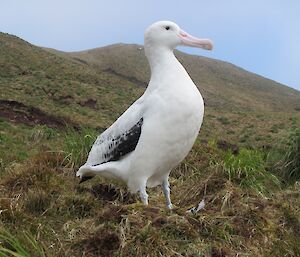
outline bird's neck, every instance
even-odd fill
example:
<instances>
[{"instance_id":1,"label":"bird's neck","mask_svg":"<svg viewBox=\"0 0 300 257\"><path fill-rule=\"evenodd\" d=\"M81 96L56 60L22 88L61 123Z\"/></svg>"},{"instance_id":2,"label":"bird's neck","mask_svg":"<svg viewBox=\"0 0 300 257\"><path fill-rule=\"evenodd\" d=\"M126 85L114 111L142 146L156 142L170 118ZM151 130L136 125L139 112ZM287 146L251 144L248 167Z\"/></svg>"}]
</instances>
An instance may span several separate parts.
<instances>
[{"instance_id":1,"label":"bird's neck","mask_svg":"<svg viewBox=\"0 0 300 257\"><path fill-rule=\"evenodd\" d=\"M175 56L172 49L162 46L153 46L145 45L145 53L149 63L151 71L151 80L155 79L157 77L162 77L162 74L167 74L179 72L185 72L185 70Z\"/></svg>"}]
</instances>

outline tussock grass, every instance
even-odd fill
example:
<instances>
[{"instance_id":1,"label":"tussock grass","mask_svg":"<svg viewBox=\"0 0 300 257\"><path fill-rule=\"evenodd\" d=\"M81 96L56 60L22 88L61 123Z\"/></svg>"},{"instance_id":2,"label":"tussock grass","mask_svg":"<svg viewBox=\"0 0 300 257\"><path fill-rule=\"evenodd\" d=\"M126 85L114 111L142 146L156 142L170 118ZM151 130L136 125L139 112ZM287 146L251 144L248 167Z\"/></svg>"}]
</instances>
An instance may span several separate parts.
<instances>
[{"instance_id":1,"label":"tussock grass","mask_svg":"<svg viewBox=\"0 0 300 257\"><path fill-rule=\"evenodd\" d=\"M63 151L65 156L65 160L68 166L72 168L78 168L85 162L89 152L92 146L98 135L98 134L95 130L86 128L79 131L70 128L64 135L64 149Z\"/></svg>"},{"instance_id":2,"label":"tussock grass","mask_svg":"<svg viewBox=\"0 0 300 257\"><path fill-rule=\"evenodd\" d=\"M40 242L38 242L34 236L27 232L22 232L18 234L18 236L12 235L9 231L4 229L0 229L0 256L3 257L33 257L31 256L40 257L44 257L49 256L51 255L46 255L45 249L44 248Z\"/></svg>"},{"instance_id":3,"label":"tussock grass","mask_svg":"<svg viewBox=\"0 0 300 257\"><path fill-rule=\"evenodd\" d=\"M254 190L258 193L262 195L267 195L270 193L269 190L280 185L278 178L274 175L266 170L265 166L264 154L260 151L256 150L242 149L237 155L233 155L231 152L227 152L224 157L222 165L225 173L227 174L229 181L232 181L237 184L244 188L250 188Z\"/></svg>"},{"instance_id":4,"label":"tussock grass","mask_svg":"<svg viewBox=\"0 0 300 257\"><path fill-rule=\"evenodd\" d=\"M94 211L95 203L94 205L94 200L91 196L87 197L86 195L81 196L79 195L69 195L71 196L67 196L64 198L64 202L62 202L62 206L64 206L64 208L60 208L58 212L62 215L66 215L68 212L68 215L73 216L80 218L88 217L96 213Z\"/></svg>"},{"instance_id":5,"label":"tussock grass","mask_svg":"<svg viewBox=\"0 0 300 257\"><path fill-rule=\"evenodd\" d=\"M174 211L166 210L161 188L149 189L150 205L146 208L121 184L97 178L79 186L73 172L85 161L92 144L98 134L95 129L69 130L63 132L43 126L32 127L9 121L5 118L0 118L0 227L3 232L0 237L0 256L53 256L57 257L96 256L100 255L125 257L134 256L197 256L201 257L242 256L298 256L300 251L299 242L299 222L300 190L294 167L299 167L295 135L273 151L272 160L277 160L266 168L265 157L261 149L273 149L274 142L282 137L288 127L299 128L299 112L294 111L295 103L299 103L299 94L275 85L272 81L264 80L219 62L178 54L196 82L208 81L201 91L206 101L206 115L200 136L188 158L172 173L170 178ZM94 127L107 127L136 99L144 92L144 88L136 85L135 81L148 82L148 75L142 53L136 46L115 46L112 52L109 47L98 51L103 54L101 63L92 64L85 52L67 56L63 53L49 52L29 44L15 37L0 33L0 51L5 64L0 71L0 82L7 88L1 92L3 98L17 101L40 109L46 113L55 113L59 116L69 118L77 124ZM204 198L206 207L196 214L187 213L188 209L198 204ZM285 187L278 188L276 176L292 182ZM232 150L238 144L234 155L225 150ZM68 57L80 57L80 61L72 60ZM211 138L223 144L210 143ZM282 101L278 105L278 94ZM228 71L224 77L224 67Z\"/></svg>"},{"instance_id":6,"label":"tussock grass","mask_svg":"<svg viewBox=\"0 0 300 257\"><path fill-rule=\"evenodd\" d=\"M62 143L70 149L64 152L52 151L42 152L29 158L25 163L7 168L0 182L0 228L7 230L18 239L23 250L34 256L43 256L27 241L22 239L19 231L38 236L33 237L47 256L119 256L123 257L136 256L234 256L238 254L246 256L296 256L299 251L298 237L299 233L299 189L296 185L287 191L282 191L278 186L278 179L267 170L264 153L260 150L240 148L238 152L232 153L231 149L220 147L213 141L209 142L197 141L193 150L185 161L172 173L170 178L172 199L175 207L171 212L165 208L164 198L160 188L149 189L150 206L146 207L140 204L138 198L130 194L124 186L101 178L79 185L74 175L74 170L86 157L92 142L92 132L73 132L61 137ZM206 207L196 214L187 213L188 209L198 204L204 198ZM73 148L79 148L78 152L71 155ZM10 251L14 248L6 246Z\"/></svg>"},{"instance_id":7,"label":"tussock grass","mask_svg":"<svg viewBox=\"0 0 300 257\"><path fill-rule=\"evenodd\" d=\"M27 194L27 198L25 201L25 207L26 211L27 211L34 214L42 214L50 207L51 199L51 195L50 195L43 191L39 190L37 191L31 191Z\"/></svg>"},{"instance_id":8,"label":"tussock grass","mask_svg":"<svg viewBox=\"0 0 300 257\"><path fill-rule=\"evenodd\" d=\"M291 130L287 137L277 145L275 149L271 150L268 157L272 167L283 179L287 183L293 183L300 180L300 128L295 129Z\"/></svg>"},{"instance_id":9,"label":"tussock grass","mask_svg":"<svg viewBox=\"0 0 300 257\"><path fill-rule=\"evenodd\" d=\"M138 203L136 199L130 196L122 185L108 185L108 180L96 179L84 185L78 185L72 170L64 160L64 155L57 152L37 155L28 160L27 165L16 166L13 171L7 171L0 183L0 191L7 199L1 198L0 227L10 230L11 235L18 235L19 230L39 235L38 246L49 256L123 256L233 256L237 254L263 256L274 253L278 256L296 256L299 214L296 208L299 194L298 188L290 189L289 196L283 191L273 189L274 198L262 197L260 193L240 181L248 178L236 171L229 174L224 168L224 158L228 153L216 148L213 144L205 144L197 142L187 161L180 166L171 178L172 198L176 208L171 211L165 209L163 196L159 188L150 190L150 206L146 207ZM252 158L257 158L263 163L260 155L252 157L241 149L240 154L234 158L243 159L237 167L253 167L245 159L251 163ZM203 197L207 205L199 213L192 215L186 212L192 206L197 205ZM27 242L18 238L22 248L34 256L43 256ZM291 248L277 247L273 242L283 237ZM256 167L264 167L262 163ZM236 166L231 165L231 170ZM226 163L232 163L232 159ZM202 167L201 171L196 167Z\"/></svg>"}]
</instances>

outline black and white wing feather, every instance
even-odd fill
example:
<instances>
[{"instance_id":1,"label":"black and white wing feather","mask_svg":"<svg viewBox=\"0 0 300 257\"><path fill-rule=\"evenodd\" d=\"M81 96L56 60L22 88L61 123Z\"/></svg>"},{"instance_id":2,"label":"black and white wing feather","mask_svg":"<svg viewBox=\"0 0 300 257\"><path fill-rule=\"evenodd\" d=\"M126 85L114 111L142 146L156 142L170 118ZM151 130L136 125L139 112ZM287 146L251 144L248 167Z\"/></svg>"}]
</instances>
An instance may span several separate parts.
<instances>
[{"instance_id":1,"label":"black and white wing feather","mask_svg":"<svg viewBox=\"0 0 300 257\"><path fill-rule=\"evenodd\" d=\"M144 121L142 109L142 99L139 99L125 112L106 130L102 134L98 136L90 152L88 157L87 164L92 166L96 166L110 161L116 161L127 154L135 150L136 146L138 143L142 130L142 126Z\"/></svg>"}]
</instances>

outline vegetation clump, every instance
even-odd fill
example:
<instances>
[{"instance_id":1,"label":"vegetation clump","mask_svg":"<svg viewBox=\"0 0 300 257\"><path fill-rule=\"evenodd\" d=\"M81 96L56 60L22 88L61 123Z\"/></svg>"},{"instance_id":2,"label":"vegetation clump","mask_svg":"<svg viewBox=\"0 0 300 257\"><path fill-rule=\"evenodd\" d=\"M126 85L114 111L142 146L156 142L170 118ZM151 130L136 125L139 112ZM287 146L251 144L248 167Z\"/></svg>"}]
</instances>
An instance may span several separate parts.
<instances>
[{"instance_id":1,"label":"vegetation clump","mask_svg":"<svg viewBox=\"0 0 300 257\"><path fill-rule=\"evenodd\" d=\"M238 155L234 155L228 151L224 156L223 165L224 172L227 174L229 181L233 181L239 185L243 188L250 188L254 190L261 195L265 195L271 192L267 192L280 184L278 179L275 175L270 172L266 170L264 157L262 151L256 150L242 149Z\"/></svg>"},{"instance_id":2,"label":"vegetation clump","mask_svg":"<svg viewBox=\"0 0 300 257\"><path fill-rule=\"evenodd\" d=\"M75 177L76 170L85 159L94 139L95 131L89 131L56 133L58 144L63 144L65 151L47 151L34 154L21 165L7 166L1 175L0 188L0 226L2 230L0 234L0 256L102 256L205 256L230 256L238 254L261 256L296 256L300 249L299 242L299 188L297 182L285 189L281 183L281 176L274 167L269 165L269 155L264 154L266 150L240 147L235 151L234 144L207 142L199 139L188 157L171 175L172 196L175 207L172 211L166 210L163 195L160 188L151 189L151 205L147 207L141 205L136 197L128 192L125 186L99 177L80 185ZM186 212L198 204L204 198L205 208L194 214ZM41 137L40 142L48 143L47 137ZM282 247L282 238L288 247ZM293 182L296 177L286 177ZM295 149L291 143L289 149ZM78 150L72 152L72 146ZM286 160L285 154L281 157Z\"/></svg>"},{"instance_id":3,"label":"vegetation clump","mask_svg":"<svg viewBox=\"0 0 300 257\"><path fill-rule=\"evenodd\" d=\"M139 256L194 256L204 257L243 256L281 256L298 257L300 252L299 233L300 226L299 147L300 112L294 108L299 102L300 93L225 63L205 58L176 53L197 84L204 85L201 91L205 99L205 116L200 135L189 155L170 175L171 193L174 209L167 211L161 187L150 189L150 205L146 207L123 184L97 177L79 185L75 173L84 162L96 137L118 117L136 99L144 92L149 75L142 52L136 45L119 45L78 53L59 53L34 46L16 37L0 33L0 52L2 64L0 71L0 83L5 90L0 91L0 257L37 257L116 256L120 257ZM206 205L195 214L188 211L203 201ZM101 61L93 57L101 55Z\"/></svg>"},{"instance_id":4,"label":"vegetation clump","mask_svg":"<svg viewBox=\"0 0 300 257\"><path fill-rule=\"evenodd\" d=\"M273 167L283 179L287 183L298 181L300 180L300 129L298 128L291 131L286 139L279 144L275 150L269 153L275 155L275 160L273 159L273 163L274 167ZM271 160L273 158L270 155Z\"/></svg>"}]
</instances>

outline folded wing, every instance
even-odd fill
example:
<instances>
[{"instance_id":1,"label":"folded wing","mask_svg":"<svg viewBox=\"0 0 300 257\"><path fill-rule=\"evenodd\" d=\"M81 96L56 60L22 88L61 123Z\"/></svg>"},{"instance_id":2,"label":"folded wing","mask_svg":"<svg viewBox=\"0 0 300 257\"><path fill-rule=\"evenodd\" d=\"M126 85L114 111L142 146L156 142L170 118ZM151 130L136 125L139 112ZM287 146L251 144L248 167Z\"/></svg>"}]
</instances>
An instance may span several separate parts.
<instances>
[{"instance_id":1,"label":"folded wing","mask_svg":"<svg viewBox=\"0 0 300 257\"><path fill-rule=\"evenodd\" d=\"M143 116L142 103L142 99L140 98L125 112L112 125L97 138L90 152L88 157L87 164L95 166L108 162L112 161L116 161L127 154L135 150L142 132L142 127L144 120Z\"/></svg>"}]
</instances>

